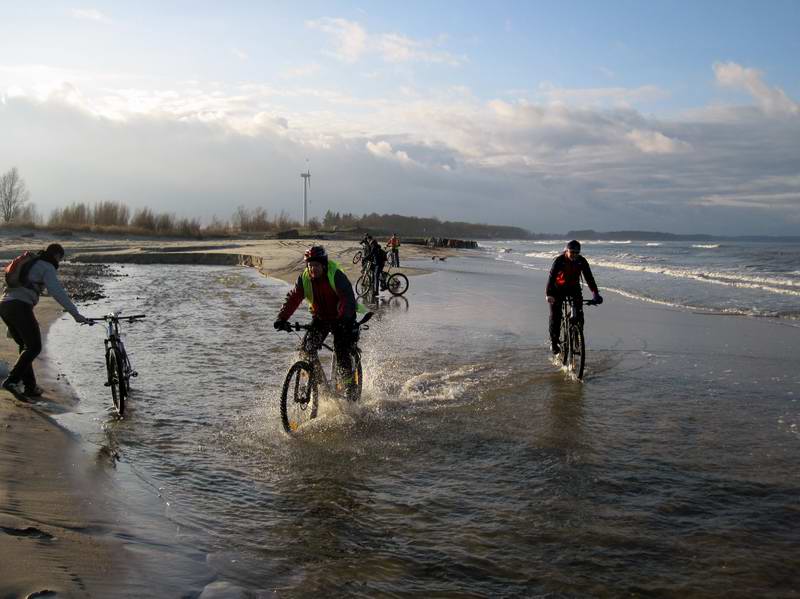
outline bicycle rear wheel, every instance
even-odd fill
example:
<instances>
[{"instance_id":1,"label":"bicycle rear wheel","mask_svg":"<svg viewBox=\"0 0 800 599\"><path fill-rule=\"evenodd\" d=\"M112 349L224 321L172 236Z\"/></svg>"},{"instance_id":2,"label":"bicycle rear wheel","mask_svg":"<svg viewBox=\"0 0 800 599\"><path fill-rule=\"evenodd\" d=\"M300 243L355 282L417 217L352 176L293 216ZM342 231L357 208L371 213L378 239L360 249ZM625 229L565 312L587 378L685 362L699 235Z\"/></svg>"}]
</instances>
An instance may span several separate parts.
<instances>
[{"instance_id":1,"label":"bicycle rear wheel","mask_svg":"<svg viewBox=\"0 0 800 599\"><path fill-rule=\"evenodd\" d=\"M574 324L570 329L570 335L571 339L570 346L570 354L569 367L578 379L582 379L584 370L585 358L585 345L582 327Z\"/></svg>"},{"instance_id":2,"label":"bicycle rear wheel","mask_svg":"<svg viewBox=\"0 0 800 599\"><path fill-rule=\"evenodd\" d=\"M289 433L293 433L303 424L315 418L317 414L318 404L318 396L317 383L314 376L312 367L308 362L298 361L288 370L281 394L281 417L284 430Z\"/></svg>"},{"instance_id":3,"label":"bicycle rear wheel","mask_svg":"<svg viewBox=\"0 0 800 599\"><path fill-rule=\"evenodd\" d=\"M107 349L106 358L107 373L108 379L107 385L111 388L112 399L115 409L119 416L123 416L126 406L127 388L124 380L123 363L119 350L115 345Z\"/></svg>"},{"instance_id":4,"label":"bicycle rear wheel","mask_svg":"<svg viewBox=\"0 0 800 599\"><path fill-rule=\"evenodd\" d=\"M401 296L407 291L409 284L407 276L402 273L395 273L390 275L387 282L387 287L391 294L397 296Z\"/></svg>"}]
</instances>

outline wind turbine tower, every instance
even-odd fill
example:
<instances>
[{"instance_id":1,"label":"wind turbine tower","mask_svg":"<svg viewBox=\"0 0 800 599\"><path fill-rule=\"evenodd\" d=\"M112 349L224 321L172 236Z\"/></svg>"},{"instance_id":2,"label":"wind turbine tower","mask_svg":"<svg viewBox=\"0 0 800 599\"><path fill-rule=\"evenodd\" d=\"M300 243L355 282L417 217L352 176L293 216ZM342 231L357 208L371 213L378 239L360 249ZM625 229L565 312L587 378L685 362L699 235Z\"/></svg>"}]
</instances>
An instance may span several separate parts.
<instances>
[{"instance_id":1,"label":"wind turbine tower","mask_svg":"<svg viewBox=\"0 0 800 599\"><path fill-rule=\"evenodd\" d=\"M307 204L308 190L310 187L310 168L304 173L300 173L303 180L303 226L306 227L307 225Z\"/></svg>"}]
</instances>

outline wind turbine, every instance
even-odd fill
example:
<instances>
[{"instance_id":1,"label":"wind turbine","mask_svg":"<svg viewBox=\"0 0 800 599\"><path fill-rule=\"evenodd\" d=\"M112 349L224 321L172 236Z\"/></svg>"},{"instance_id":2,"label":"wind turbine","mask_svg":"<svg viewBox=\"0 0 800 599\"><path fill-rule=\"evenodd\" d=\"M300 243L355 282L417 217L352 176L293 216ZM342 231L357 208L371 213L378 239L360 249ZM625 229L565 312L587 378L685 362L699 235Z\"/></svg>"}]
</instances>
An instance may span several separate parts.
<instances>
[{"instance_id":1,"label":"wind turbine","mask_svg":"<svg viewBox=\"0 0 800 599\"><path fill-rule=\"evenodd\" d=\"M311 176L310 172L310 168L307 168L307 172L301 174L303 181L303 226L306 227L307 225L307 202L308 190L310 187L310 180Z\"/></svg>"}]
</instances>

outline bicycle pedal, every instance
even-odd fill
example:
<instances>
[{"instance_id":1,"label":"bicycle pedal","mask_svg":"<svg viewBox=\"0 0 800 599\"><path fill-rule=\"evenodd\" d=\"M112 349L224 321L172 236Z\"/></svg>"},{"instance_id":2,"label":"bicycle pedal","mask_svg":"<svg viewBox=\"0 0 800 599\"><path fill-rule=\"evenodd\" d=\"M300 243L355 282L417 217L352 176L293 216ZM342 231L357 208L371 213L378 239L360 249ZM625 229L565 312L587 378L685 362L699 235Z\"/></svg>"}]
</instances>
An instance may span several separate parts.
<instances>
[{"instance_id":1,"label":"bicycle pedal","mask_svg":"<svg viewBox=\"0 0 800 599\"><path fill-rule=\"evenodd\" d=\"M131 377L138 377L138 372L136 371L132 371L130 374Z\"/></svg>"}]
</instances>

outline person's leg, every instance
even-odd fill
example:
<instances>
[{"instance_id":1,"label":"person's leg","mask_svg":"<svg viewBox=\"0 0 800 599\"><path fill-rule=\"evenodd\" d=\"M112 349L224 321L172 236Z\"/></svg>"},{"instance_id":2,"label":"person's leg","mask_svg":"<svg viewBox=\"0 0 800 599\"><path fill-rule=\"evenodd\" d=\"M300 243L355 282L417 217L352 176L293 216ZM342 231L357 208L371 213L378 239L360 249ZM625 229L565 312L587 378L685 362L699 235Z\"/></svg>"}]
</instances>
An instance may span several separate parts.
<instances>
[{"instance_id":1,"label":"person's leg","mask_svg":"<svg viewBox=\"0 0 800 599\"><path fill-rule=\"evenodd\" d=\"M348 321L337 326L333 331L334 339L334 350L336 354L337 366L340 381L346 385L348 397L352 394L352 390L356 387L356 382L354 377L351 353L358 340L358 330L354 321Z\"/></svg>"},{"instance_id":2,"label":"person's leg","mask_svg":"<svg viewBox=\"0 0 800 599\"><path fill-rule=\"evenodd\" d=\"M36 388L36 380L32 364L34 360L41 352L42 345L40 328L33 312L33 306L21 301L11 301L0 304L0 315L7 326L19 348L20 353L18 359L9 373L8 378L13 383L22 381L25 387L31 389Z\"/></svg>"},{"instance_id":3,"label":"person's leg","mask_svg":"<svg viewBox=\"0 0 800 599\"><path fill-rule=\"evenodd\" d=\"M393 252L395 260L395 267L399 268L400 266L399 253L399 249L395 249Z\"/></svg>"}]
</instances>

